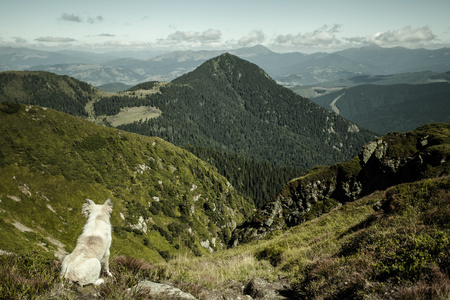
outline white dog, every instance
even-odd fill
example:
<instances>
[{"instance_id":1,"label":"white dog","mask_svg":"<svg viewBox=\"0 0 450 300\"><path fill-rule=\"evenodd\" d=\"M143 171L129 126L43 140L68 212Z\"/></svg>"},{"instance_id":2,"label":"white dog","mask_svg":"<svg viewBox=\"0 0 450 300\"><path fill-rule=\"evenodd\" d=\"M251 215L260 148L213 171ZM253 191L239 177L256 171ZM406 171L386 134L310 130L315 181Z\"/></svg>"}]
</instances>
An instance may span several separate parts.
<instances>
[{"instance_id":1,"label":"white dog","mask_svg":"<svg viewBox=\"0 0 450 300\"><path fill-rule=\"evenodd\" d=\"M82 212L88 219L84 227L83 232L78 239L76 246L72 253L66 256L62 264L60 277L76 282L82 286L91 283L97 285L104 283L104 279L99 279L101 268L101 263L104 262L104 269L108 276L112 276L109 267L110 246L112 242L110 217L112 210L112 200L108 199L103 205L97 205L91 199L86 199L86 203L82 206Z\"/></svg>"}]
</instances>

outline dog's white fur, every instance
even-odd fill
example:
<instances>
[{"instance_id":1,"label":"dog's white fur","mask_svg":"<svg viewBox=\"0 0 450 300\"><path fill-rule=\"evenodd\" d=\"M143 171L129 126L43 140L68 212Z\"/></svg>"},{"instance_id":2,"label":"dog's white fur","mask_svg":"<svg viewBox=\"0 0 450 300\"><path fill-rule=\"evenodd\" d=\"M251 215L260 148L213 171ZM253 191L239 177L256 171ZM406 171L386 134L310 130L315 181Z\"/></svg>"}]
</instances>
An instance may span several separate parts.
<instances>
[{"instance_id":1,"label":"dog's white fur","mask_svg":"<svg viewBox=\"0 0 450 300\"><path fill-rule=\"evenodd\" d=\"M106 200L103 205L97 205L91 199L86 199L86 203L82 206L82 212L88 219L84 227L83 232L78 239L76 246L72 253L66 256L62 263L60 277L75 282L83 286L91 283L97 285L104 283L104 279L99 278L101 270L101 263L104 262L104 269L108 276L113 276L109 269L109 261L111 241L112 242L110 217L113 203L111 199Z\"/></svg>"}]
</instances>

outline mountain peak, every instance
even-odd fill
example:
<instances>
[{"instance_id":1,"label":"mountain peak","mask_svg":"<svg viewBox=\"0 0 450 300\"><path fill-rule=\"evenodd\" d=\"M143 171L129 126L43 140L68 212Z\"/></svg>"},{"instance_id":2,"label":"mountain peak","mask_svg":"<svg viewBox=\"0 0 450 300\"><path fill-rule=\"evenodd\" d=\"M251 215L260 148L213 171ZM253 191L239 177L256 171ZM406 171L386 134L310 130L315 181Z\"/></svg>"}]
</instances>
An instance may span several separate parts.
<instances>
[{"instance_id":1,"label":"mountain peak","mask_svg":"<svg viewBox=\"0 0 450 300\"><path fill-rule=\"evenodd\" d=\"M279 85L254 63L249 62L230 53L224 53L205 62L193 71L173 80L170 89L165 89L161 95L151 97L151 105L159 108L165 117L148 120L145 124L139 125L141 130L146 126L146 134L160 136L178 145L194 144L236 154L258 161L265 161L282 166L295 166L304 170L316 164L324 164L346 159L355 154L355 149L374 136L360 127L358 133L350 129L357 126L330 112L284 87ZM158 129L172 127L177 123L183 131L169 133ZM195 138L180 132L198 132ZM323 149L324 153L319 154L311 148ZM304 152L312 154L306 158ZM132 130L131 126L122 129Z\"/></svg>"},{"instance_id":2,"label":"mountain peak","mask_svg":"<svg viewBox=\"0 0 450 300\"><path fill-rule=\"evenodd\" d=\"M233 54L226 52L205 62L193 71L178 78L173 81L175 83L182 83L186 81L196 80L197 79L215 81L219 84L223 83L224 79L233 85L238 84L241 86L255 82L263 82L270 81L274 86L276 83L266 72L256 65Z\"/></svg>"},{"instance_id":3,"label":"mountain peak","mask_svg":"<svg viewBox=\"0 0 450 300\"><path fill-rule=\"evenodd\" d=\"M272 54L275 52L273 52L266 47L262 45L254 45L256 46L241 48L234 51L232 52L242 57L253 57L255 56Z\"/></svg>"}]
</instances>

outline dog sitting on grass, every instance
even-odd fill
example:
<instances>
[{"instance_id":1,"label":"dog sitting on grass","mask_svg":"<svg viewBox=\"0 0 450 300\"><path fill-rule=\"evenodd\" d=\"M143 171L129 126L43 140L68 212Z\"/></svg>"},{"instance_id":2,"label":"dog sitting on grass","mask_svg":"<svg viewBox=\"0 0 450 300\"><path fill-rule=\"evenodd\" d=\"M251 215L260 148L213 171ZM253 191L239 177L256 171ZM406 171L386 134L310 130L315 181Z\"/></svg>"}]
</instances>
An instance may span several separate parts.
<instances>
[{"instance_id":1,"label":"dog sitting on grass","mask_svg":"<svg viewBox=\"0 0 450 300\"><path fill-rule=\"evenodd\" d=\"M65 257L62 264L60 277L77 283L82 286L89 284L99 285L104 283L104 279L100 278L101 266L103 262L104 268L108 276L113 276L109 270L109 261L111 241L112 242L110 217L113 204L111 199L106 200L103 205L97 205L91 199L86 199L86 203L82 206L82 212L88 219L84 227L83 232L78 239L76 246L72 253Z\"/></svg>"}]
</instances>

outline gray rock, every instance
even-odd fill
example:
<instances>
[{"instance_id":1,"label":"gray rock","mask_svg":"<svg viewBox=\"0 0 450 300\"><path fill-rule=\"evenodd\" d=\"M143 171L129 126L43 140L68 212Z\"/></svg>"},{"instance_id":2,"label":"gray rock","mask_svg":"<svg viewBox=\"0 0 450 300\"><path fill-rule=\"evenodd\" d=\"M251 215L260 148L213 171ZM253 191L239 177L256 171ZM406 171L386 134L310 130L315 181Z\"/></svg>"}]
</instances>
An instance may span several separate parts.
<instances>
[{"instance_id":1,"label":"gray rock","mask_svg":"<svg viewBox=\"0 0 450 300\"><path fill-rule=\"evenodd\" d=\"M173 298L184 299L196 299L195 297L188 293L186 293L177 288L174 287L166 284L157 283L149 281L141 281L132 289L137 292L144 290L148 290L149 294L155 296L169 296Z\"/></svg>"},{"instance_id":2,"label":"gray rock","mask_svg":"<svg viewBox=\"0 0 450 300\"><path fill-rule=\"evenodd\" d=\"M251 296L254 299L260 299L275 300L288 299L280 293L284 291L290 290L290 286L282 280L271 283L263 279L259 278L252 278L244 288L244 294Z\"/></svg>"}]
</instances>

